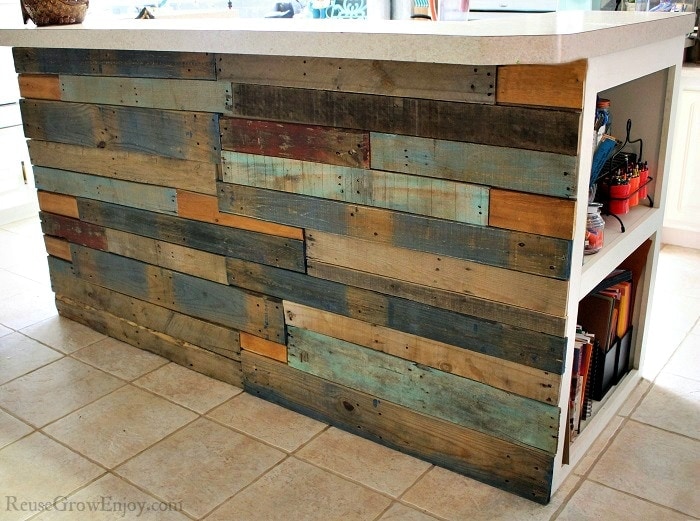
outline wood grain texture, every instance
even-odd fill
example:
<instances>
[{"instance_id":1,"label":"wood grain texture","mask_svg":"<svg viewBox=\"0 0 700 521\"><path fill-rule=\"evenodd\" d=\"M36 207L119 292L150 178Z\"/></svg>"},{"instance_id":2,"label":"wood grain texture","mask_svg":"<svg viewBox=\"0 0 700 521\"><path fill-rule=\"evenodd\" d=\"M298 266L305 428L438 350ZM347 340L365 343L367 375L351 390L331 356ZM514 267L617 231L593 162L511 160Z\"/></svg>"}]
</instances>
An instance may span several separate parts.
<instances>
[{"instance_id":1,"label":"wood grain texture","mask_svg":"<svg viewBox=\"0 0 700 521\"><path fill-rule=\"evenodd\" d=\"M287 362L287 348L286 344L281 344L267 340L261 338L244 332L242 332L240 336L241 348L247 351L275 360L285 363Z\"/></svg>"},{"instance_id":2,"label":"wood grain texture","mask_svg":"<svg viewBox=\"0 0 700 521\"><path fill-rule=\"evenodd\" d=\"M304 240L304 233L302 229L237 215L223 213L218 210L218 199L214 196L181 190L177 191L177 212L180 217L256 232L299 240Z\"/></svg>"},{"instance_id":3,"label":"wood grain texture","mask_svg":"<svg viewBox=\"0 0 700 521\"><path fill-rule=\"evenodd\" d=\"M544 110L529 107L488 105L326 91L259 85L233 84L234 113L237 117L337 127L518 148L564 154L573 156L577 155L580 113L569 110Z\"/></svg>"},{"instance_id":4,"label":"wood grain texture","mask_svg":"<svg viewBox=\"0 0 700 521\"><path fill-rule=\"evenodd\" d=\"M222 137L222 149L235 152L309 161L348 167L369 168L369 133L360 131L318 126L224 117L220 121Z\"/></svg>"},{"instance_id":5,"label":"wood grain texture","mask_svg":"<svg viewBox=\"0 0 700 521\"><path fill-rule=\"evenodd\" d=\"M33 139L28 141L29 154L33 165L84 173L146 184L163 186L211 195L217 195L216 182L219 175L219 165L217 164L168 158L150 154L131 151L120 151L44 141Z\"/></svg>"},{"instance_id":6,"label":"wood grain texture","mask_svg":"<svg viewBox=\"0 0 700 521\"><path fill-rule=\"evenodd\" d=\"M463 223L451 222L439 219L299 195L224 183L219 183L219 207L221 211L267 220L293 226L377 241L413 250L433 253L553 278L568 279L571 267L571 241Z\"/></svg>"},{"instance_id":7,"label":"wood grain texture","mask_svg":"<svg viewBox=\"0 0 700 521\"><path fill-rule=\"evenodd\" d=\"M70 247L70 243L66 240L44 234L44 242L47 254L51 256L59 258L72 263L72 259Z\"/></svg>"},{"instance_id":8,"label":"wood grain texture","mask_svg":"<svg viewBox=\"0 0 700 521\"><path fill-rule=\"evenodd\" d=\"M53 193L39 190L37 193L39 207L42 211L74 218L79 218L77 203L76 197L72 196Z\"/></svg>"},{"instance_id":9,"label":"wood grain texture","mask_svg":"<svg viewBox=\"0 0 700 521\"><path fill-rule=\"evenodd\" d=\"M213 54L205 53L84 49L35 48L13 48L13 55L17 72L22 73L41 73L138 77L148 78L216 79L216 72Z\"/></svg>"},{"instance_id":10,"label":"wood grain texture","mask_svg":"<svg viewBox=\"0 0 700 521\"><path fill-rule=\"evenodd\" d=\"M90 175L44 167L35 166L33 169L36 187L40 190L74 196L79 196L100 201L147 210L154 212L175 215L177 211L176 191L173 189Z\"/></svg>"},{"instance_id":11,"label":"wood grain texture","mask_svg":"<svg viewBox=\"0 0 700 521\"><path fill-rule=\"evenodd\" d=\"M199 112L230 113L231 107L231 83L199 80L103 77L99 76L75 76L63 74L60 77L60 99L64 101L86 103L140 107Z\"/></svg>"},{"instance_id":12,"label":"wood grain texture","mask_svg":"<svg viewBox=\"0 0 700 521\"><path fill-rule=\"evenodd\" d=\"M537 234L565 239L573 239L574 233L575 211L575 202L564 199L504 190L492 189L490 195L489 215L488 222L489 226Z\"/></svg>"},{"instance_id":13,"label":"wood grain texture","mask_svg":"<svg viewBox=\"0 0 700 521\"><path fill-rule=\"evenodd\" d=\"M348 286L298 273L231 258L227 258L227 265L230 284L256 292L386 327L490 356L496 357L552 373L561 374L563 370L563 358L567 339L459 314L408 300Z\"/></svg>"},{"instance_id":14,"label":"wood grain texture","mask_svg":"<svg viewBox=\"0 0 700 521\"><path fill-rule=\"evenodd\" d=\"M576 157L566 155L512 148L374 132L370 134L371 146L371 167L377 169L472 183L552 196L574 198L576 194L577 178Z\"/></svg>"},{"instance_id":15,"label":"wood grain texture","mask_svg":"<svg viewBox=\"0 0 700 521\"><path fill-rule=\"evenodd\" d=\"M280 56L261 56L225 54L217 56L217 74L219 79L226 79L234 82L304 88L433 99L442 99L478 103L494 103L496 68L492 66L478 66L369 60Z\"/></svg>"},{"instance_id":16,"label":"wood grain texture","mask_svg":"<svg viewBox=\"0 0 700 521\"><path fill-rule=\"evenodd\" d=\"M587 60L579 60L568 64L550 65L532 65L524 64L499 66L497 73L497 85L496 102L504 104L535 105L543 106L567 108L580 110L583 105L583 91L587 68Z\"/></svg>"},{"instance_id":17,"label":"wood grain texture","mask_svg":"<svg viewBox=\"0 0 700 521\"><path fill-rule=\"evenodd\" d=\"M220 147L218 116L214 114L116 106L97 105L39 100L21 100L20 105L26 138L79 145L110 150L133 151L174 158L214 163L219 163Z\"/></svg>"},{"instance_id":18,"label":"wood grain texture","mask_svg":"<svg viewBox=\"0 0 700 521\"><path fill-rule=\"evenodd\" d=\"M331 165L313 162L223 151L223 182L274 190L424 215L453 221L484 225L488 223L488 188L477 185L389 172Z\"/></svg>"},{"instance_id":19,"label":"wood grain texture","mask_svg":"<svg viewBox=\"0 0 700 521\"><path fill-rule=\"evenodd\" d=\"M286 365L251 353L242 352L242 364L246 391L379 443L542 503L548 503L554 458L542 451L506 441L426 415L375 397L297 370Z\"/></svg>"},{"instance_id":20,"label":"wood grain texture","mask_svg":"<svg viewBox=\"0 0 700 521\"><path fill-rule=\"evenodd\" d=\"M372 349L442 371L483 383L496 388L548 404L557 404L561 377L539 370L493 357L465 350L454 346L408 334L382 326L324 311L311 307L288 301L283 301L286 325L313 331L331 337Z\"/></svg>"},{"instance_id":21,"label":"wood grain texture","mask_svg":"<svg viewBox=\"0 0 700 521\"><path fill-rule=\"evenodd\" d=\"M64 239L74 244L78 244L92 248L103 250L107 250L107 241L104 227L81 221L76 219L54 214L44 212L40 212L41 226L44 234Z\"/></svg>"},{"instance_id":22,"label":"wood grain texture","mask_svg":"<svg viewBox=\"0 0 700 521\"><path fill-rule=\"evenodd\" d=\"M171 337L234 360L240 360L240 344L238 331L190 316L104 288L77 278L73 272L70 264L53 259L49 259L52 287L55 292L68 297L94 309L100 309L151 330L161 332Z\"/></svg>"},{"instance_id":23,"label":"wood grain texture","mask_svg":"<svg viewBox=\"0 0 700 521\"><path fill-rule=\"evenodd\" d=\"M563 317L566 313L568 285L565 281L529 274L441 255L413 251L377 242L311 230L307 230L307 272L313 276L318 276L313 265L318 262L447 291L475 297Z\"/></svg>"},{"instance_id":24,"label":"wood grain texture","mask_svg":"<svg viewBox=\"0 0 700 521\"><path fill-rule=\"evenodd\" d=\"M61 100L61 94L60 85L58 75L44 74L19 74L18 79L20 97L27 98L53 100Z\"/></svg>"},{"instance_id":25,"label":"wood grain texture","mask_svg":"<svg viewBox=\"0 0 700 521\"><path fill-rule=\"evenodd\" d=\"M281 237L177 217L86 199L79 199L78 202L81 219L102 226L220 255L241 258L265 264L272 264L286 269L305 272L304 241Z\"/></svg>"}]
</instances>

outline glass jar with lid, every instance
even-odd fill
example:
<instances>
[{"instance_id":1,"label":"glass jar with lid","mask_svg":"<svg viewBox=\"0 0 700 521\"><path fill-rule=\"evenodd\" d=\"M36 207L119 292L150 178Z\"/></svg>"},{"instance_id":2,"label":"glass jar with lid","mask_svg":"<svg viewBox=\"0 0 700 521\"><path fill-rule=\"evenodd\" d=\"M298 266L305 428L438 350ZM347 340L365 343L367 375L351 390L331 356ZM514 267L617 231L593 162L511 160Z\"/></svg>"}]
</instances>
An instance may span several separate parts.
<instances>
[{"instance_id":1,"label":"glass jar with lid","mask_svg":"<svg viewBox=\"0 0 700 521\"><path fill-rule=\"evenodd\" d=\"M603 248L604 238L604 232L605 222L600 214L602 205L599 203L589 203L588 206L587 213L586 230L584 244L584 254L588 255L596 253Z\"/></svg>"}]
</instances>

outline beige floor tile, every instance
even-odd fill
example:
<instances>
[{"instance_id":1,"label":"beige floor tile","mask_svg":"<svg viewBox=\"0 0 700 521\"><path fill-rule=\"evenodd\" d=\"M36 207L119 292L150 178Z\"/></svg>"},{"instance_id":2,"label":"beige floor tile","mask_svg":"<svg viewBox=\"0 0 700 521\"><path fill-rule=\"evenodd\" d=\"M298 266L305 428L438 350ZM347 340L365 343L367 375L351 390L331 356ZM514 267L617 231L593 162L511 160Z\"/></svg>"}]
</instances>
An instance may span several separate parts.
<instances>
[{"instance_id":1,"label":"beige floor tile","mask_svg":"<svg viewBox=\"0 0 700 521\"><path fill-rule=\"evenodd\" d=\"M698 333L694 332L686 337L667 365L664 367L663 372L697 380L700 380L700 329L698 329ZM700 327L700 321L698 325Z\"/></svg>"},{"instance_id":2,"label":"beige floor tile","mask_svg":"<svg viewBox=\"0 0 700 521\"><path fill-rule=\"evenodd\" d=\"M324 429L327 425L253 396L247 393L242 393L210 412L208 416L222 423L269 443L286 451L293 451Z\"/></svg>"},{"instance_id":3,"label":"beige floor tile","mask_svg":"<svg viewBox=\"0 0 700 521\"><path fill-rule=\"evenodd\" d=\"M170 400L202 414L229 399L243 392L241 389L198 373L174 363L170 363L134 381L135 385L145 388Z\"/></svg>"},{"instance_id":4,"label":"beige floor tile","mask_svg":"<svg viewBox=\"0 0 700 521\"><path fill-rule=\"evenodd\" d=\"M188 517L181 513L181 504L162 502L147 494L121 479L111 474L107 474L76 493L58 503L56 511L46 512L36 517L36 521L101 521L138 519L140 521L188 521Z\"/></svg>"},{"instance_id":5,"label":"beige floor tile","mask_svg":"<svg viewBox=\"0 0 700 521\"><path fill-rule=\"evenodd\" d=\"M0 450L0 487L3 503L0 507L0 517L5 521L24 520L39 512L35 502L52 502L57 496L67 495L98 477L104 470L40 433L34 433Z\"/></svg>"},{"instance_id":6,"label":"beige floor tile","mask_svg":"<svg viewBox=\"0 0 700 521\"><path fill-rule=\"evenodd\" d=\"M123 385L124 382L88 365L70 358L63 358L1 386L0 387L0 406L36 427L41 427L105 395Z\"/></svg>"},{"instance_id":7,"label":"beige floor tile","mask_svg":"<svg viewBox=\"0 0 700 521\"><path fill-rule=\"evenodd\" d=\"M16 295L26 291L33 292L37 292L43 290L46 286L4 269L0 268L0 287L2 290L0 300L8 299ZM0 245L2 245L2 241L0 241Z\"/></svg>"},{"instance_id":8,"label":"beige floor tile","mask_svg":"<svg viewBox=\"0 0 700 521\"><path fill-rule=\"evenodd\" d=\"M379 521L436 521L436 518L424 513L399 503L395 503L392 507L379 518Z\"/></svg>"},{"instance_id":9,"label":"beige floor tile","mask_svg":"<svg viewBox=\"0 0 700 521\"><path fill-rule=\"evenodd\" d=\"M43 285L50 288L50 277L47 257L45 251L45 246L42 244L12 265L7 268L11 272Z\"/></svg>"},{"instance_id":10,"label":"beige floor tile","mask_svg":"<svg viewBox=\"0 0 700 521\"><path fill-rule=\"evenodd\" d=\"M567 503L565 507L556 519L560 521L637 521L644 519L659 521L687 521L688 517L668 509L629 495L589 481L584 481L581 486Z\"/></svg>"},{"instance_id":11,"label":"beige floor tile","mask_svg":"<svg viewBox=\"0 0 700 521\"><path fill-rule=\"evenodd\" d=\"M0 338L0 385L58 359L62 357L61 354L19 333L13 333Z\"/></svg>"},{"instance_id":12,"label":"beige floor tile","mask_svg":"<svg viewBox=\"0 0 700 521\"><path fill-rule=\"evenodd\" d=\"M13 330L1 325L0 326L0 337L2 337L10 334L14 331Z\"/></svg>"},{"instance_id":13,"label":"beige floor tile","mask_svg":"<svg viewBox=\"0 0 700 521\"><path fill-rule=\"evenodd\" d=\"M57 314L54 299L54 295L46 285L46 288L30 292L22 292L11 297L0 300L0 324L13 329L18 330L47 319Z\"/></svg>"},{"instance_id":14,"label":"beige floor tile","mask_svg":"<svg viewBox=\"0 0 700 521\"><path fill-rule=\"evenodd\" d=\"M301 449L296 456L314 464L333 471L343 476L394 497L398 497L430 468L430 464L335 428L330 428Z\"/></svg>"},{"instance_id":15,"label":"beige floor tile","mask_svg":"<svg viewBox=\"0 0 700 521\"><path fill-rule=\"evenodd\" d=\"M72 356L112 374L129 381L133 380L168 363L168 359L130 345L113 338L105 338L78 351L74 352Z\"/></svg>"},{"instance_id":16,"label":"beige floor tile","mask_svg":"<svg viewBox=\"0 0 700 521\"><path fill-rule=\"evenodd\" d=\"M619 416L628 417L633 412L634 408L638 405L645 394L650 388L652 384L650 381L642 378L638 384L625 401L620 408L617 413Z\"/></svg>"},{"instance_id":17,"label":"beige floor tile","mask_svg":"<svg viewBox=\"0 0 700 521\"><path fill-rule=\"evenodd\" d=\"M561 505L569 493L578 482L579 478L573 475L566 479L547 505L541 505L439 467L434 467L402 496L401 500L420 509L452 521L514 521L548 521Z\"/></svg>"},{"instance_id":18,"label":"beige floor tile","mask_svg":"<svg viewBox=\"0 0 700 521\"><path fill-rule=\"evenodd\" d=\"M700 483L700 442L632 421L628 421L608 449L589 474L590 479L611 487L686 513L700 518L700 499L695 486L687 485Z\"/></svg>"},{"instance_id":19,"label":"beige floor tile","mask_svg":"<svg viewBox=\"0 0 700 521\"><path fill-rule=\"evenodd\" d=\"M210 521L271 521L275 520L284 521L296 520L311 521L350 521L373 520L390 505L392 500L297 459L290 457L267 473L253 484L235 496L206 519Z\"/></svg>"},{"instance_id":20,"label":"beige floor tile","mask_svg":"<svg viewBox=\"0 0 700 521\"><path fill-rule=\"evenodd\" d=\"M656 380L651 390L646 396L632 416L634 420L698 439L700 440L700 380L693 380L675 375L662 373Z\"/></svg>"},{"instance_id":21,"label":"beige floor tile","mask_svg":"<svg viewBox=\"0 0 700 521\"><path fill-rule=\"evenodd\" d=\"M33 428L21 421L3 411L0 411L0 449L28 434L32 432Z\"/></svg>"},{"instance_id":22,"label":"beige floor tile","mask_svg":"<svg viewBox=\"0 0 700 521\"><path fill-rule=\"evenodd\" d=\"M625 419L620 416L613 416L610 422L603 430L579 462L573 472L577 475L581 476L587 473L595 461L603 452L612 438L618 431Z\"/></svg>"},{"instance_id":23,"label":"beige floor tile","mask_svg":"<svg viewBox=\"0 0 700 521\"><path fill-rule=\"evenodd\" d=\"M47 345L61 352L68 354L101 340L106 338L106 336L85 326L67 318L56 315L48 319L23 329L22 333Z\"/></svg>"},{"instance_id":24,"label":"beige floor tile","mask_svg":"<svg viewBox=\"0 0 700 521\"><path fill-rule=\"evenodd\" d=\"M285 453L206 419L201 418L119 467L116 472L142 488L167 501L181 502L184 511L195 517L204 516L257 478L284 458Z\"/></svg>"},{"instance_id":25,"label":"beige floor tile","mask_svg":"<svg viewBox=\"0 0 700 521\"><path fill-rule=\"evenodd\" d=\"M60 440L79 452L110 468L115 466L155 443L168 434L196 418L194 413L147 392L128 385L75 412L48 426L43 430L48 434Z\"/></svg>"}]
</instances>

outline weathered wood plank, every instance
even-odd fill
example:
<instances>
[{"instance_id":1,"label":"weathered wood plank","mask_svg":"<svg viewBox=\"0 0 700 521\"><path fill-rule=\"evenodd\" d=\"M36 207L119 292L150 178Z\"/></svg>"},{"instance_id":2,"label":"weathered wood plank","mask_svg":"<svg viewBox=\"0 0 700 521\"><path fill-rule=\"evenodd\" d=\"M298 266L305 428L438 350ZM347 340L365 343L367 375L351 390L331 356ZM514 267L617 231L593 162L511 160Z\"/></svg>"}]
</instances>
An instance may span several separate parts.
<instances>
[{"instance_id":1,"label":"weathered wood plank","mask_svg":"<svg viewBox=\"0 0 700 521\"><path fill-rule=\"evenodd\" d=\"M37 166L33 168L36 187L41 190L73 196L79 196L87 198L150 211L175 215L177 211L176 191L173 189L96 176L51 168Z\"/></svg>"},{"instance_id":2,"label":"weathered wood plank","mask_svg":"<svg viewBox=\"0 0 700 521\"><path fill-rule=\"evenodd\" d=\"M72 262L70 243L63 239L47 235L44 235L43 238L47 254L64 260L70 262Z\"/></svg>"},{"instance_id":3,"label":"weathered wood plank","mask_svg":"<svg viewBox=\"0 0 700 521\"><path fill-rule=\"evenodd\" d=\"M360 320L346 317L288 301L283 301L286 325L313 331L321 334L365 347L462 377L477 381L496 388L545 403L556 404L558 400L561 376L493 357L484 355L432 340L419 337Z\"/></svg>"},{"instance_id":4,"label":"weathered wood plank","mask_svg":"<svg viewBox=\"0 0 700 521\"><path fill-rule=\"evenodd\" d=\"M446 256L408 250L383 243L306 229L308 274L318 276L314 271L314 262L320 262L403 281L516 306L562 317L566 315L568 285L566 281L496 267Z\"/></svg>"},{"instance_id":5,"label":"weathered wood plank","mask_svg":"<svg viewBox=\"0 0 700 521\"><path fill-rule=\"evenodd\" d=\"M78 205L82 220L103 226L191 248L229 257L237 257L265 264L270 264L292 270L305 272L305 261L303 241L202 222L86 199L79 198Z\"/></svg>"},{"instance_id":6,"label":"weathered wood plank","mask_svg":"<svg viewBox=\"0 0 700 521\"><path fill-rule=\"evenodd\" d=\"M496 102L504 104L535 105L550 107L558 107L576 109L581 109L583 105L583 90L587 67L587 60L579 60L568 64L548 65L525 65L527 64L499 66L497 72L497 83Z\"/></svg>"},{"instance_id":7,"label":"weathered wood plank","mask_svg":"<svg viewBox=\"0 0 700 521\"><path fill-rule=\"evenodd\" d=\"M65 195L42 191L41 190L37 192L39 207L42 211L74 218L79 218L77 203L76 197Z\"/></svg>"},{"instance_id":8,"label":"weathered wood plank","mask_svg":"<svg viewBox=\"0 0 700 521\"><path fill-rule=\"evenodd\" d=\"M14 48L13 53L16 71L20 73L41 73L138 77L161 78L204 79L214 80L216 76L214 54L204 53L112 50L86 49Z\"/></svg>"},{"instance_id":9,"label":"weathered wood plank","mask_svg":"<svg viewBox=\"0 0 700 521\"><path fill-rule=\"evenodd\" d=\"M80 302L85 305L120 317L128 321L136 323L148 329L159 332L233 360L240 360L240 344L238 331L179 313L170 309L130 297L119 292L106 289L75 277L70 264L49 259L52 287L55 292Z\"/></svg>"},{"instance_id":10,"label":"weathered wood plank","mask_svg":"<svg viewBox=\"0 0 700 521\"><path fill-rule=\"evenodd\" d=\"M234 82L350 92L481 103L494 103L496 68L492 66L478 66L369 60L283 56L228 55L217 55L217 76Z\"/></svg>"},{"instance_id":11,"label":"weathered wood plank","mask_svg":"<svg viewBox=\"0 0 700 521\"><path fill-rule=\"evenodd\" d=\"M61 74L60 79L61 101L152 108L198 112L231 113L231 83L197 80L137 78L104 77L94 76L74 76Z\"/></svg>"},{"instance_id":12,"label":"weathered wood plank","mask_svg":"<svg viewBox=\"0 0 700 521\"><path fill-rule=\"evenodd\" d=\"M287 365L243 351L242 362L246 391L390 447L542 503L548 503L553 469L553 457L543 451L506 441L429 416L297 370Z\"/></svg>"},{"instance_id":13,"label":"weathered wood plank","mask_svg":"<svg viewBox=\"0 0 700 521\"><path fill-rule=\"evenodd\" d=\"M576 194L577 178L576 157L566 155L512 148L373 132L370 136L371 148L371 168L376 169L474 183L526 192L563 197L574 198Z\"/></svg>"},{"instance_id":14,"label":"weathered wood plank","mask_svg":"<svg viewBox=\"0 0 700 521\"><path fill-rule=\"evenodd\" d=\"M147 264L132 259L79 246L72 246L74 271L79 278L138 299L171 309L180 313L212 322L281 343L285 342L283 310L281 302L269 297L253 295L238 288L217 283Z\"/></svg>"},{"instance_id":15,"label":"weathered wood plank","mask_svg":"<svg viewBox=\"0 0 700 521\"><path fill-rule=\"evenodd\" d=\"M222 152L224 182L274 190L401 211L461 222L486 225L488 220L488 188L483 186L389 172L370 170L305 161L226 151Z\"/></svg>"},{"instance_id":16,"label":"weathered wood plank","mask_svg":"<svg viewBox=\"0 0 700 521\"><path fill-rule=\"evenodd\" d=\"M30 157L33 165L42 166L124 180L185 190L212 195L217 195L216 182L219 175L219 165L217 164L176 159L131 151L120 151L86 147L68 144L43 141L33 139L28 141Z\"/></svg>"},{"instance_id":17,"label":"weathered wood plank","mask_svg":"<svg viewBox=\"0 0 700 521\"><path fill-rule=\"evenodd\" d=\"M360 131L326 127L224 117L220 122L222 137L222 149L235 152L309 161L348 167L369 168L369 133Z\"/></svg>"},{"instance_id":18,"label":"weathered wood plank","mask_svg":"<svg viewBox=\"0 0 700 521\"><path fill-rule=\"evenodd\" d=\"M288 330L288 362L290 366L311 374L421 412L506 440L531 446L552 453L556 453L559 421L558 407L508 393L479 382L453 375L321 334L291 326Z\"/></svg>"},{"instance_id":19,"label":"weathered wood plank","mask_svg":"<svg viewBox=\"0 0 700 521\"><path fill-rule=\"evenodd\" d=\"M177 197L178 214L180 217L256 232L299 240L304 240L304 229L296 228L252 218L219 212L218 201L216 197L189 191L178 190Z\"/></svg>"},{"instance_id":20,"label":"weathered wood plank","mask_svg":"<svg viewBox=\"0 0 700 521\"><path fill-rule=\"evenodd\" d=\"M18 78L20 97L27 98L53 100L61 100L61 93L58 75L32 74L20 74Z\"/></svg>"},{"instance_id":21,"label":"weathered wood plank","mask_svg":"<svg viewBox=\"0 0 700 521\"><path fill-rule=\"evenodd\" d=\"M537 234L565 239L572 239L574 234L575 208L575 202L557 198L498 189L491 189L490 194L489 215L488 222L489 226Z\"/></svg>"},{"instance_id":22,"label":"weathered wood plank","mask_svg":"<svg viewBox=\"0 0 700 521\"><path fill-rule=\"evenodd\" d=\"M219 182L219 207L221 211L267 220L293 226L378 241L413 250L429 252L559 279L568 279L571 266L571 241L463 223L451 222L439 219L293 194Z\"/></svg>"},{"instance_id":23,"label":"weathered wood plank","mask_svg":"<svg viewBox=\"0 0 700 521\"><path fill-rule=\"evenodd\" d=\"M205 113L174 111L117 106L109 106L39 100L24 100L20 102L25 134L27 138L122 151L135 151L179 159L215 163L219 163L220 145L218 115Z\"/></svg>"},{"instance_id":24,"label":"weathered wood plank","mask_svg":"<svg viewBox=\"0 0 700 521\"><path fill-rule=\"evenodd\" d=\"M230 284L253 291L390 328L520 364L559 374L563 372L563 358L567 343L566 339L456 313L404 299L339 284L310 276L231 258L226 258Z\"/></svg>"},{"instance_id":25,"label":"weathered wood plank","mask_svg":"<svg viewBox=\"0 0 700 521\"><path fill-rule=\"evenodd\" d=\"M107 241L104 227L99 226L72 218L44 212L40 212L41 226L44 234L64 239L74 244L78 244L92 248L103 250L107 250Z\"/></svg>"},{"instance_id":26,"label":"weathered wood plank","mask_svg":"<svg viewBox=\"0 0 700 521\"><path fill-rule=\"evenodd\" d=\"M356 129L518 148L564 154L573 156L577 154L580 112L569 110L543 110L531 107L490 105L383 96L260 85L233 84L234 115L239 117Z\"/></svg>"},{"instance_id":27,"label":"weathered wood plank","mask_svg":"<svg viewBox=\"0 0 700 521\"><path fill-rule=\"evenodd\" d=\"M240 338L241 348L248 351L285 363L287 362L287 347L285 344L281 344L260 338L256 336L243 332L241 332Z\"/></svg>"}]
</instances>

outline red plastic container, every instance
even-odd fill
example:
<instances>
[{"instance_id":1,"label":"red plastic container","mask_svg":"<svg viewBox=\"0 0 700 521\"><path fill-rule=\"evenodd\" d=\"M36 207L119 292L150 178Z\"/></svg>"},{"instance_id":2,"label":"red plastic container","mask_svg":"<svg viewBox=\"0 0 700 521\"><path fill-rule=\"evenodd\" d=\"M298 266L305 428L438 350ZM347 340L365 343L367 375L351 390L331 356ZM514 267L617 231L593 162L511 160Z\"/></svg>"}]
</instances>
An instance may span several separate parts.
<instances>
[{"instance_id":1,"label":"red plastic container","mask_svg":"<svg viewBox=\"0 0 700 521\"><path fill-rule=\"evenodd\" d=\"M648 168L643 168L645 169L640 170L640 180L639 199L640 201L646 198L648 194L647 185L648 180L649 176L649 172Z\"/></svg>"},{"instance_id":2,"label":"red plastic container","mask_svg":"<svg viewBox=\"0 0 700 521\"><path fill-rule=\"evenodd\" d=\"M639 195L640 177L639 176L635 177L630 177L629 182L630 191L629 206L632 207L639 205Z\"/></svg>"},{"instance_id":3,"label":"red plastic container","mask_svg":"<svg viewBox=\"0 0 700 521\"><path fill-rule=\"evenodd\" d=\"M609 214L622 215L628 213L630 208L630 184L625 184L623 185L614 185L610 186Z\"/></svg>"}]
</instances>

